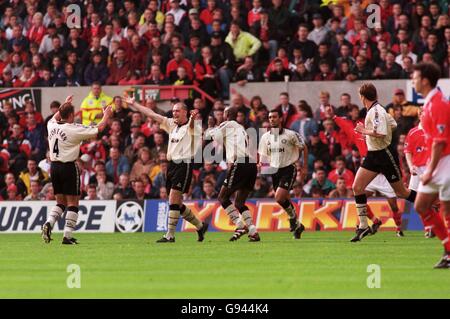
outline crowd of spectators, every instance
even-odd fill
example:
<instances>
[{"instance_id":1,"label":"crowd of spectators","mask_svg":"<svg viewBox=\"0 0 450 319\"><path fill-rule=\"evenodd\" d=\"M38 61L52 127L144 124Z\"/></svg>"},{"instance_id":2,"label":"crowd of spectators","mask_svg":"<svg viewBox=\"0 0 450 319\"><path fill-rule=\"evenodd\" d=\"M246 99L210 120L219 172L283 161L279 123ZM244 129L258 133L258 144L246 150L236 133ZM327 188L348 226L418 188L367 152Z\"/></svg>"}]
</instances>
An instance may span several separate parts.
<instances>
[{"instance_id":1,"label":"crowd of spectators","mask_svg":"<svg viewBox=\"0 0 450 319\"><path fill-rule=\"evenodd\" d=\"M82 103L80 122L87 125L98 122L101 117L100 106L112 102L116 109L108 130L97 138L82 144L80 161L82 195L88 199L133 198L166 198L165 180L167 169L166 152L167 136L156 123L124 107L119 97L111 97L102 92L101 85L166 84L174 85L195 84L216 99L213 104L193 96L188 106L198 109L205 128L219 125L223 120L224 100L230 99L230 104L239 108L238 121L246 127L268 128L267 111L278 106L283 112L283 125L302 134L307 142L309 151L308 176L301 176L301 167L292 191L294 196L329 197L347 197L355 173L361 162L361 156L324 110L330 102L329 92L321 92L314 106L304 101L290 101L288 94L281 93L279 106L267 105L256 95L246 106L241 95L230 95L229 84L236 81L238 85L261 81L300 81L390 79L410 78L413 63L420 61L433 61L441 66L444 78L450 76L450 29L448 0L390 0L321 1L273 0L144 0L140 1L60 0L48 1L26 0L0 0L0 87L92 86L92 90ZM3 103L0 115L0 197L5 200L54 199L53 190L50 182L46 124L50 117L44 119L29 99L20 113L9 102ZM406 183L408 172L403 153L404 137L417 119L417 106L407 101L404 92L396 90L388 109L398 123L394 137ZM225 176L226 164L206 162L196 168L187 198L215 198ZM332 106L336 115L343 116L355 123L364 117L364 110L353 104L351 95L342 92L339 105ZM260 174L251 197L273 197L270 179ZM69 28L66 22L72 13L67 7L77 3L81 9L81 25ZM373 20L365 9L371 4L379 4L380 20ZM151 98L144 105L161 114L165 114ZM58 110L59 104L56 100L49 106L53 114Z\"/></svg>"},{"instance_id":2,"label":"crowd of spectators","mask_svg":"<svg viewBox=\"0 0 450 319\"><path fill-rule=\"evenodd\" d=\"M447 0L356 0L352 1L288 0L109 0L58 0L48 1L26 0L0 0L0 87L61 86L90 85L95 82L112 85L155 84L195 84L215 98L229 99L229 83L235 81L241 85L258 81L302 81L386 79L409 78L412 65L418 61L434 61L442 67L444 76L448 77L450 70L450 36L449 5ZM71 11L66 8L73 3L81 6L80 26L68 28L67 19L74 20ZM380 14L378 21L365 10L371 4L378 4Z\"/></svg>"},{"instance_id":3,"label":"crowd of spectators","mask_svg":"<svg viewBox=\"0 0 450 319\"><path fill-rule=\"evenodd\" d=\"M113 102L114 115L108 124L108 128L96 137L81 144L79 161L82 198L91 199L145 199L154 198L167 199L168 191L165 187L168 163L166 158L168 135L160 129L159 124L126 107L120 97L108 97L99 84L93 84L90 95L98 95ZM337 127L329 108L338 116L346 117L354 126L365 117L365 111L352 102L352 96L342 92L339 105L330 105L330 94L323 90L317 98L317 102L312 107L305 101L291 101L288 94L282 91L279 96L279 104L269 108L259 96L253 97L247 106L239 93L231 96L230 105L238 109L237 121L246 128L269 130L268 109L279 108L283 115L283 126L292 129L304 137L309 153L306 177L302 172L302 165L297 162L297 176L291 194L296 197L343 198L352 196L351 186L362 159L358 151L344 131ZM1 136L3 143L0 147L0 200L22 200L55 199L51 185L50 166L48 155L46 124L52 115L45 119L36 110L32 101L28 99L23 112L16 112L10 103L6 102L0 115ZM418 106L406 100L404 92L398 89L393 92L392 102L385 107L399 125L393 136L393 142L398 152L405 183L408 183L409 174L403 150L405 137L409 130L417 124ZM226 176L227 165L224 161L214 162L204 159L204 163L195 163L191 186L184 199L215 199ZM218 126L224 121L224 102L219 98L209 106L201 98L195 98L191 107L199 110L198 120L202 120L204 130ZM274 196L270 177L261 170L250 197L265 198ZM91 119L93 123L98 120L95 109L82 111L77 121ZM155 100L147 99L144 106L169 117L171 112L160 110ZM58 110L59 104L56 100L50 105L53 114ZM205 140L202 148L210 147L213 142ZM215 145L217 154L221 153L220 146ZM171 104L177 103L179 99L173 98Z\"/></svg>"}]
</instances>

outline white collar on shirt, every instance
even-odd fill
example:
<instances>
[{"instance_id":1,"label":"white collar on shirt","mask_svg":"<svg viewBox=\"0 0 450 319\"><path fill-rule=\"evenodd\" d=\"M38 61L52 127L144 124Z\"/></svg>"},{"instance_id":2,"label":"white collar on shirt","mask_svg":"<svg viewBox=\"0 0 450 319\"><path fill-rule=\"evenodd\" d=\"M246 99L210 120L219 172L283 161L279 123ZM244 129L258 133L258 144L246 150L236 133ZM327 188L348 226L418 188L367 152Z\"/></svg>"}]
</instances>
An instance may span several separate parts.
<instances>
[{"instance_id":1,"label":"white collar on shirt","mask_svg":"<svg viewBox=\"0 0 450 319\"><path fill-rule=\"evenodd\" d=\"M434 90L431 90L425 98L424 103L424 105L428 104L433 97L437 92L438 92L440 91L436 88L432 89Z\"/></svg>"}]
</instances>

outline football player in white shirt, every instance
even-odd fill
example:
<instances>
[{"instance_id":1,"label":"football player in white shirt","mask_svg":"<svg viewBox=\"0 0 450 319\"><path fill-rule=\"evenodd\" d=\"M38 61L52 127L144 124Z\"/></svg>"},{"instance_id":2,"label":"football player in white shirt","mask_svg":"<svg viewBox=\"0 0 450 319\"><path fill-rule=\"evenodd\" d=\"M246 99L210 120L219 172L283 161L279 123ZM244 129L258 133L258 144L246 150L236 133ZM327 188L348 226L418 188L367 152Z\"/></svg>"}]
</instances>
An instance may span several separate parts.
<instances>
[{"instance_id":1,"label":"football player in white shirt","mask_svg":"<svg viewBox=\"0 0 450 319\"><path fill-rule=\"evenodd\" d=\"M103 112L103 117L97 126L85 126L74 123L75 116L74 107L72 104L73 96L68 96L66 100L59 108L59 110L47 124L48 131L49 151L51 163L51 177L57 204L51 210L48 219L42 227L42 237L44 242L48 243L52 240L51 235L52 228L56 222L62 215L67 207L66 219L62 244L77 244L77 240L72 237L72 233L75 229L78 217L78 209L80 193L80 178L79 169L76 163L80 152L80 145L82 141L97 136L98 132L102 131L107 127L107 123L112 114L112 106L107 106Z\"/></svg>"},{"instance_id":2,"label":"football player in white shirt","mask_svg":"<svg viewBox=\"0 0 450 319\"><path fill-rule=\"evenodd\" d=\"M255 226L249 208L244 204L253 189L257 175L257 169L256 160L249 155L248 136L243 126L236 122L237 114L237 109L233 107L227 107L224 112L225 121L221 123L218 127L211 129L206 132L205 137L211 137L217 142L224 143L224 148L226 152L226 160L228 164L228 169L227 176L220 191L218 199L232 221L237 227L230 241L236 241L245 234L249 232L249 240L253 242L260 241L260 237ZM236 192L234 204L231 202L230 197ZM239 217L241 213L243 220Z\"/></svg>"},{"instance_id":3,"label":"football player in white shirt","mask_svg":"<svg viewBox=\"0 0 450 319\"><path fill-rule=\"evenodd\" d=\"M356 174L353 186L353 190L360 223L356 234L351 240L351 242L357 242L366 236L372 233L372 231L368 224L367 211L367 201L366 188L380 173L384 175L396 193L397 197L404 198L411 202L414 202L416 195L415 191L407 189L402 182L399 161L397 152L393 148L391 143L392 139L392 131L396 126L384 108L377 100L377 91L374 85L370 83L365 83L359 89L359 93L360 99L367 111L365 121L365 125L359 124L356 126L355 131L366 136L366 143L368 148L368 152Z\"/></svg>"},{"instance_id":4,"label":"football player in white shirt","mask_svg":"<svg viewBox=\"0 0 450 319\"><path fill-rule=\"evenodd\" d=\"M188 119L188 110L186 105L181 102L175 104L172 109L173 118L168 118L157 113L152 110L141 105L132 98L126 96L122 99L126 103L133 109L151 118L160 124L161 129L165 130L169 135L169 143L167 153L167 157L169 164L167 175L166 188L169 192L169 201L168 232L156 242L161 243L168 243L175 242L175 233L180 215L188 222L196 226L199 242L204 241L204 235L208 228L208 223L201 222L188 207L183 204L183 193L187 193L192 179L193 163L194 156L201 146L201 137L202 129L201 124L194 120L199 110L191 110L191 115ZM194 139L194 135L198 137Z\"/></svg>"},{"instance_id":5,"label":"football player in white shirt","mask_svg":"<svg viewBox=\"0 0 450 319\"><path fill-rule=\"evenodd\" d=\"M260 163L270 163L270 168L275 171L272 175L273 186L277 203L283 208L289 217L290 227L290 231L293 232L295 239L300 239L301 235L305 228L297 218L295 208L290 200L289 193L296 179L296 169L295 164L302 157L303 162L302 171L303 179L307 174L308 152L305 142L302 137L296 132L282 127L282 123L283 119L281 110L273 110L269 112L269 119L271 130L265 133L261 138L259 145Z\"/></svg>"}]
</instances>

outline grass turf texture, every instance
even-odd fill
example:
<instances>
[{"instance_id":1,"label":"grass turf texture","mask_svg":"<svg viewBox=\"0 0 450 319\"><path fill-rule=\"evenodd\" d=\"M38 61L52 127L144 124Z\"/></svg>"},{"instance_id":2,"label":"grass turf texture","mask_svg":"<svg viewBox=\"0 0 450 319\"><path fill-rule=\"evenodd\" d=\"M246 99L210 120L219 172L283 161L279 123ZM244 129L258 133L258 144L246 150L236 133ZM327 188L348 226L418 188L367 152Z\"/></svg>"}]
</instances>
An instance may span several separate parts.
<instances>
[{"instance_id":1,"label":"grass turf texture","mask_svg":"<svg viewBox=\"0 0 450 319\"><path fill-rule=\"evenodd\" d=\"M196 242L196 233L177 233L176 244L156 244L155 240L161 237L161 233L117 234L76 234L80 246L63 246L59 243L63 234L54 234L54 240L48 245L43 243L38 234L0 234L0 298L349 298L450 298L450 270L432 270L442 253L440 242L435 239L425 239L422 232L406 232L406 238L396 238L393 232L380 232L357 243L349 243L352 232L306 232L300 241L295 241L289 233L261 233L262 242L250 244L245 236L239 242L227 242L232 233L208 233L204 243ZM81 289L68 289L65 283L69 274L66 270L69 264L78 264L81 268ZM381 289L369 289L366 284L368 264L378 264L381 268Z\"/></svg>"}]
</instances>

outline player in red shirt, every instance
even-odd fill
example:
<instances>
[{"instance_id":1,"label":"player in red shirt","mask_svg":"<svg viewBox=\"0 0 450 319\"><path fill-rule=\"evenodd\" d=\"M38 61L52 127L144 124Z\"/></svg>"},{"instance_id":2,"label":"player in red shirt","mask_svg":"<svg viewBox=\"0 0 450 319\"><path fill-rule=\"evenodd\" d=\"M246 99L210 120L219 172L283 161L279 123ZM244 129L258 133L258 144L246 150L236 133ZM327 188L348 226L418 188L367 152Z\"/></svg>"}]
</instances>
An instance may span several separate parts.
<instances>
[{"instance_id":1,"label":"player in red shirt","mask_svg":"<svg viewBox=\"0 0 450 319\"><path fill-rule=\"evenodd\" d=\"M427 148L425 140L425 133L420 122L419 125L411 129L407 135L405 140L404 151L405 155L411 175L410 179L409 188L417 191L420 183L420 177L425 171L428 158ZM432 226L428 220L422 220L424 224L425 230L425 238L431 238L436 237L432 230ZM441 218L439 214L437 217Z\"/></svg>"},{"instance_id":2,"label":"player in red shirt","mask_svg":"<svg viewBox=\"0 0 450 319\"><path fill-rule=\"evenodd\" d=\"M425 135L425 139L427 148L428 160L426 168L422 175L415 204L415 208L422 218L433 227L433 231L441 241L444 247L444 255L434 268L450 268L450 236L442 220L437 217L437 214L433 214L430 210L435 201L439 198L441 211L449 224L450 205L450 103L436 87L440 74L440 70L438 66L432 63L420 63L414 67L412 80L415 90L426 98L425 99L421 121Z\"/></svg>"},{"instance_id":3,"label":"player in red shirt","mask_svg":"<svg viewBox=\"0 0 450 319\"><path fill-rule=\"evenodd\" d=\"M396 194L384 176L385 175L380 174L366 187L366 196L370 197L376 192L381 193L387 200L393 213L393 219L397 226L396 233L398 237L403 237L403 233L401 229L402 219L402 215L399 211ZM359 121L355 123L351 120L341 117L335 116L332 106L327 106L325 110L327 117L333 119L338 127L340 127L342 133L350 143L354 144L358 149L361 156L364 157L367 155L368 149L363 135L355 131L356 124L363 122ZM367 206L367 216L373 223L371 229L373 234L375 234L382 223L373 213L370 208L370 206Z\"/></svg>"}]
</instances>

